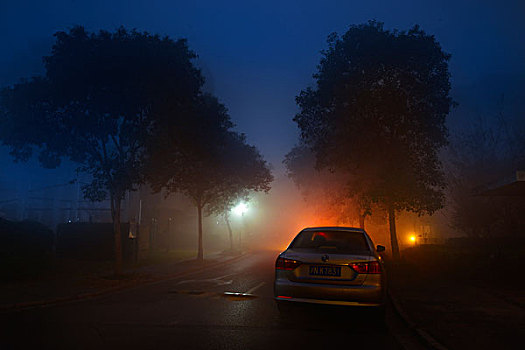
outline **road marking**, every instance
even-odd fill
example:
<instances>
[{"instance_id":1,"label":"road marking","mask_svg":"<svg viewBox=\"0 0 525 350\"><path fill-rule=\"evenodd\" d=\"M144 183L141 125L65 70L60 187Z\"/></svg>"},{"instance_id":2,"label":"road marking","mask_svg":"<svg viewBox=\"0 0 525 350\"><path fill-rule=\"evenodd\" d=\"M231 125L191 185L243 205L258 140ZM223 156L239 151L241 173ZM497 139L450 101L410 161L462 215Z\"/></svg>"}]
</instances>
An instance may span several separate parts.
<instances>
[{"instance_id":1,"label":"road marking","mask_svg":"<svg viewBox=\"0 0 525 350\"><path fill-rule=\"evenodd\" d=\"M264 281L260 283L254 287L245 292L245 294L251 294L253 293L258 289L264 285L265 285L265 282Z\"/></svg>"},{"instance_id":2,"label":"road marking","mask_svg":"<svg viewBox=\"0 0 525 350\"><path fill-rule=\"evenodd\" d=\"M191 283L198 282L210 282L215 283L218 285L225 285L232 284L233 280L223 281L224 278L235 275L235 273L231 274L226 275L208 279L196 279L179 281L176 285Z\"/></svg>"},{"instance_id":3,"label":"road marking","mask_svg":"<svg viewBox=\"0 0 525 350\"><path fill-rule=\"evenodd\" d=\"M231 300L243 300L258 297L252 293L260 288L265 285L265 282L261 282L244 293L234 292L225 292L221 294L214 292L208 292L201 290L172 290L168 292L172 293L181 294L186 294L194 296L203 297L209 297L216 298L220 295L227 297ZM215 284L216 286L232 284L233 280L228 280L224 281L223 279L237 274L235 273L229 274L209 279L196 279L179 281L176 285L180 285L184 284L200 282L210 282Z\"/></svg>"}]
</instances>

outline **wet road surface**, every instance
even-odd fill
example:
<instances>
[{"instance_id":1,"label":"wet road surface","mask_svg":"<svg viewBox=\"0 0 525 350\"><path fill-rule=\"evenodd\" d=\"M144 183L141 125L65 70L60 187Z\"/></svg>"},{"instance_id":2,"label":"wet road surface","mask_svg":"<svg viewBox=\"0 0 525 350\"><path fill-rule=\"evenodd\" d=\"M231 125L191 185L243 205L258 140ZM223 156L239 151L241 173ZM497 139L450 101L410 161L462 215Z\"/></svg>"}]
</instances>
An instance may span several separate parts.
<instances>
[{"instance_id":1,"label":"wet road surface","mask_svg":"<svg viewBox=\"0 0 525 350\"><path fill-rule=\"evenodd\" d=\"M1 349L47 348L60 349L254 349L294 348L326 349L332 346L366 346L371 349L399 349L388 327L376 319L378 315L362 310L315 306L295 308L284 317L280 315L273 299L274 264L277 252L261 251L248 255L233 263L183 277L142 286L93 300L51 307L22 311L1 315ZM244 296L233 293L247 293L252 295Z\"/></svg>"}]
</instances>

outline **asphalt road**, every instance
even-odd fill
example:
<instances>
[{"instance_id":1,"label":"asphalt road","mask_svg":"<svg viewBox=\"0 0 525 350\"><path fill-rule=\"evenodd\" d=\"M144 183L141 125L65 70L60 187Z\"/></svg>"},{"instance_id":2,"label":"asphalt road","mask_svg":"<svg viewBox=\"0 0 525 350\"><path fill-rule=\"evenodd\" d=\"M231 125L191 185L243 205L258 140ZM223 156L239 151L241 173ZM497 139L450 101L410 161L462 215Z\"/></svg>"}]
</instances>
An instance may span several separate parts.
<instances>
[{"instance_id":1,"label":"asphalt road","mask_svg":"<svg viewBox=\"0 0 525 350\"><path fill-rule=\"evenodd\" d=\"M273 268L277 252L256 252L228 265L210 269L184 277L142 286L100 298L58 306L34 309L0 315L1 349L33 348L74 349L262 349L291 348L326 349L332 346L366 346L371 349L399 349L388 327L378 321L376 314L347 308L305 307L296 308L285 317L281 316L273 299ZM253 297L238 297L224 292L251 293Z\"/></svg>"}]
</instances>

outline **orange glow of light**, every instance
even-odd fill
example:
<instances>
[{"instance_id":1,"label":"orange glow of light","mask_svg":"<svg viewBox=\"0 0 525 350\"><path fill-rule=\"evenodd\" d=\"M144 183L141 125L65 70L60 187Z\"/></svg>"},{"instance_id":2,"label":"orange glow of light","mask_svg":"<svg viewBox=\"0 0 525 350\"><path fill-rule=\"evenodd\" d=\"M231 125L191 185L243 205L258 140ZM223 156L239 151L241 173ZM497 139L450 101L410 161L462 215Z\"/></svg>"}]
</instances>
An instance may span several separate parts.
<instances>
[{"instance_id":1,"label":"orange glow of light","mask_svg":"<svg viewBox=\"0 0 525 350\"><path fill-rule=\"evenodd\" d=\"M306 228L311 227L341 226L356 227L355 223L349 222L340 222L336 220L336 214L330 211L324 212L319 212L319 210L314 210L302 204L290 204L289 207L279 213L281 215L285 213L289 214L284 221L281 221L278 228L279 234L275 236L275 240L271 243L275 248L281 251L285 250L300 231ZM298 198L302 201L301 197Z\"/></svg>"},{"instance_id":2,"label":"orange glow of light","mask_svg":"<svg viewBox=\"0 0 525 350\"><path fill-rule=\"evenodd\" d=\"M415 235L411 235L409 238L412 243L415 243L416 241L416 236Z\"/></svg>"}]
</instances>

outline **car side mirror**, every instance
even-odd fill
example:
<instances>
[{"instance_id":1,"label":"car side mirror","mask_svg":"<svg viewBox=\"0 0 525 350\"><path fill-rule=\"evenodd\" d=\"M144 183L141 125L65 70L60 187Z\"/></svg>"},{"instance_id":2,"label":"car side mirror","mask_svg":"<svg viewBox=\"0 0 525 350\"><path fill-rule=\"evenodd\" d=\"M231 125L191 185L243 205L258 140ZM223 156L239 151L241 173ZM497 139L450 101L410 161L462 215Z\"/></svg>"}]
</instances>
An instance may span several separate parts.
<instances>
[{"instance_id":1,"label":"car side mirror","mask_svg":"<svg viewBox=\"0 0 525 350\"><path fill-rule=\"evenodd\" d=\"M378 245L377 244L376 251L379 252L384 252L386 248L384 247L386 246Z\"/></svg>"}]
</instances>

